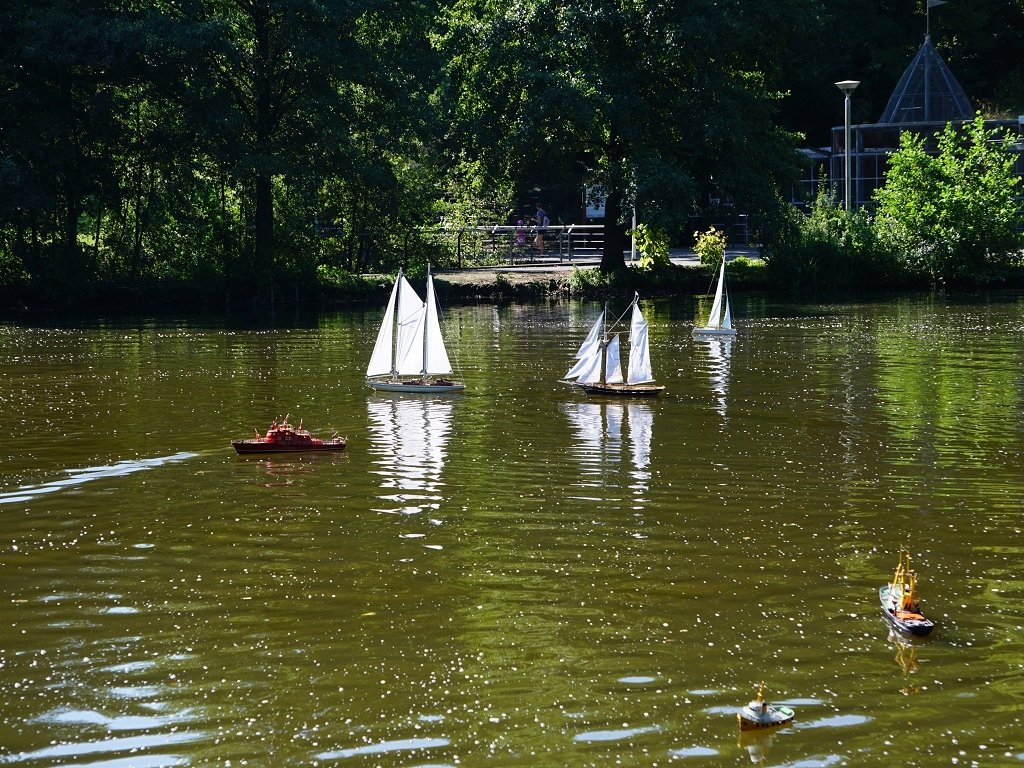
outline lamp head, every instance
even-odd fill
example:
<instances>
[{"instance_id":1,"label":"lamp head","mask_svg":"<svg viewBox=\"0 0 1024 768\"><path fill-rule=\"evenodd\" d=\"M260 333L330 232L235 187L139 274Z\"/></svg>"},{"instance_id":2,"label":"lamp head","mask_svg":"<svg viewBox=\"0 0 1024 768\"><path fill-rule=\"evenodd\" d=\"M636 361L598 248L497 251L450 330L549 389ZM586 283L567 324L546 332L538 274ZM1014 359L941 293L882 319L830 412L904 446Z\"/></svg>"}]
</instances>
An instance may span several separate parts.
<instances>
[{"instance_id":1,"label":"lamp head","mask_svg":"<svg viewBox=\"0 0 1024 768\"><path fill-rule=\"evenodd\" d=\"M845 80L834 83L838 88L843 91L846 96L850 96L855 89L860 85L861 81L849 80Z\"/></svg>"}]
</instances>

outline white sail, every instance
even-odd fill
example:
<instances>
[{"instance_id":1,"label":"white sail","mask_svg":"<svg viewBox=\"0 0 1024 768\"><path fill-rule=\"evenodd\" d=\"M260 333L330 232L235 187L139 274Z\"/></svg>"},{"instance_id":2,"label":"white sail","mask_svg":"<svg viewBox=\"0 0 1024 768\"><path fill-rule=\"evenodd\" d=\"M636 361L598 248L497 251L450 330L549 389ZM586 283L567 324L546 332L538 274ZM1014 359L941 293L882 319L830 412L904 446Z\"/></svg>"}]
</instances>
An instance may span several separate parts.
<instances>
[{"instance_id":1,"label":"white sail","mask_svg":"<svg viewBox=\"0 0 1024 768\"><path fill-rule=\"evenodd\" d=\"M589 357L583 359L573 370L580 368L577 381L581 384L588 384L599 383L601 379L603 355L599 346Z\"/></svg>"},{"instance_id":2,"label":"white sail","mask_svg":"<svg viewBox=\"0 0 1024 768\"><path fill-rule=\"evenodd\" d=\"M423 338L425 305L404 276L399 278L400 285L398 303L398 321L396 363L397 373L401 375L414 375L422 373L423 363Z\"/></svg>"},{"instance_id":3,"label":"white sail","mask_svg":"<svg viewBox=\"0 0 1024 768\"><path fill-rule=\"evenodd\" d=\"M615 334L607 346L606 353L605 382L610 384L615 383L620 383L623 381L620 361L620 351L619 334Z\"/></svg>"},{"instance_id":4,"label":"white sail","mask_svg":"<svg viewBox=\"0 0 1024 768\"><path fill-rule=\"evenodd\" d=\"M575 356L577 360L587 357L591 353L593 348L600 342L600 333L605 314L603 310Z\"/></svg>"},{"instance_id":5,"label":"white sail","mask_svg":"<svg viewBox=\"0 0 1024 768\"><path fill-rule=\"evenodd\" d=\"M367 378L388 374L392 373L393 360L394 318L395 307L401 273L395 283L378 333L376 343L366 373Z\"/></svg>"},{"instance_id":6,"label":"white sail","mask_svg":"<svg viewBox=\"0 0 1024 768\"><path fill-rule=\"evenodd\" d=\"M726 292L725 299L725 308L721 326L721 328L727 330L732 329L730 305L729 304L728 294Z\"/></svg>"},{"instance_id":7,"label":"white sail","mask_svg":"<svg viewBox=\"0 0 1024 768\"><path fill-rule=\"evenodd\" d=\"M593 353L588 357L583 357L574 365L564 377L565 381L569 381L581 375L586 371L589 371L593 363ZM597 350L597 358L601 360L601 351L599 347Z\"/></svg>"},{"instance_id":8,"label":"white sail","mask_svg":"<svg viewBox=\"0 0 1024 768\"><path fill-rule=\"evenodd\" d=\"M427 281L426 316L426 350L424 370L427 375L447 375L453 372L444 344L439 322L438 311L432 276L428 274Z\"/></svg>"},{"instance_id":9,"label":"white sail","mask_svg":"<svg viewBox=\"0 0 1024 768\"><path fill-rule=\"evenodd\" d=\"M725 277L725 261L723 260L720 275L709 319L706 328L713 329L718 329L720 326L723 292Z\"/></svg>"},{"instance_id":10,"label":"white sail","mask_svg":"<svg viewBox=\"0 0 1024 768\"><path fill-rule=\"evenodd\" d=\"M634 302L631 323L630 348L627 379L627 383L632 385L650 382L654 380L650 358L647 324L636 302Z\"/></svg>"},{"instance_id":11,"label":"white sail","mask_svg":"<svg viewBox=\"0 0 1024 768\"><path fill-rule=\"evenodd\" d=\"M579 360L573 367L564 377L564 380L569 381L579 376L591 366L591 357L586 357Z\"/></svg>"},{"instance_id":12,"label":"white sail","mask_svg":"<svg viewBox=\"0 0 1024 768\"><path fill-rule=\"evenodd\" d=\"M602 311L576 355L578 361L564 377L564 380L570 380L575 378L592 367L591 357L596 353L600 360L600 335L605 313Z\"/></svg>"}]
</instances>

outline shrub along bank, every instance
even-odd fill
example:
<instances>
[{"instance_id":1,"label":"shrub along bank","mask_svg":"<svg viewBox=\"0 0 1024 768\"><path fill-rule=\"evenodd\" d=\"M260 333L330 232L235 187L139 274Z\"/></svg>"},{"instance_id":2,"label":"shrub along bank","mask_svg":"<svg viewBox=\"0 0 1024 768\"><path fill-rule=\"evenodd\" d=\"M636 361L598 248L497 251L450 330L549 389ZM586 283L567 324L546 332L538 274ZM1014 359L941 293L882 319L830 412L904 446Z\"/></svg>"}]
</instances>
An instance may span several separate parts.
<instances>
[{"instance_id":1,"label":"shrub along bank","mask_svg":"<svg viewBox=\"0 0 1024 768\"><path fill-rule=\"evenodd\" d=\"M826 289L889 290L934 286L1024 285L1021 232L1022 212L1018 179L1014 172L1016 158L1005 137L986 129L981 115L974 122L959 126L948 125L937 138L938 155L927 154L923 137L909 132L902 134L900 149L891 156L885 185L876 192L877 210L846 212L824 191L815 202L808 217L791 208L778 235L764 253L773 285L801 291Z\"/></svg>"}]
</instances>

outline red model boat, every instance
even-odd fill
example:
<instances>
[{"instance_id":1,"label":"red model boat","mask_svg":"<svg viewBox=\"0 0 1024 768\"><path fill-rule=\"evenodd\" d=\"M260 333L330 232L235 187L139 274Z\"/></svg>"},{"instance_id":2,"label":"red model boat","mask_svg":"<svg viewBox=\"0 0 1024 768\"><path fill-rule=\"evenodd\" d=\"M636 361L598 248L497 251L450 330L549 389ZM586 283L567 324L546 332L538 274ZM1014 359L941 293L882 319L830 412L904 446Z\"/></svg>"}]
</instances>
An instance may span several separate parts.
<instances>
[{"instance_id":1,"label":"red model boat","mask_svg":"<svg viewBox=\"0 0 1024 768\"><path fill-rule=\"evenodd\" d=\"M265 435L261 437L257 429L255 439L232 441L233 446L239 454L286 452L323 451L338 451L346 448L346 438L337 437L336 431L330 440L323 440L312 436L308 431L303 429L302 420L297 428L289 424L287 415L280 425L275 420Z\"/></svg>"}]
</instances>

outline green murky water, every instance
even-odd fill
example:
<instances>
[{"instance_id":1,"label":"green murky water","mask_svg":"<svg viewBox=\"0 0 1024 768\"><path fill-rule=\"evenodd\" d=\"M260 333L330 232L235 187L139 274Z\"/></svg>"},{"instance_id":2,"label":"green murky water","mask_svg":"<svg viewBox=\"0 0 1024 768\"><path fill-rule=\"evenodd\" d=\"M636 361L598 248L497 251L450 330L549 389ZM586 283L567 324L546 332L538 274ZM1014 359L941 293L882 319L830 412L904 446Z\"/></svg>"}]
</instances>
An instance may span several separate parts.
<instances>
[{"instance_id":1,"label":"green murky water","mask_svg":"<svg viewBox=\"0 0 1024 768\"><path fill-rule=\"evenodd\" d=\"M628 403L590 398L556 383L599 309L595 304L450 308L444 329L470 389L464 397L424 399L371 395L361 380L380 312L333 315L303 327L251 330L197 323L100 324L78 329L0 326L0 479L0 764L155 768L167 765L331 766L630 765L997 765L1024 759L1024 471L1024 300L1007 296L968 303L913 299L867 305L781 307L739 300L739 337L730 345L692 341L693 304L649 303L654 371L668 391L658 400ZM880 614L876 596L903 541L911 541L927 611L939 624L932 637L905 647L894 642ZM335 429L351 438L347 455L237 458L227 443L286 413L325 436ZM796 725L765 740L739 742L734 713L763 678L771 699L792 704Z\"/></svg>"}]
</instances>

